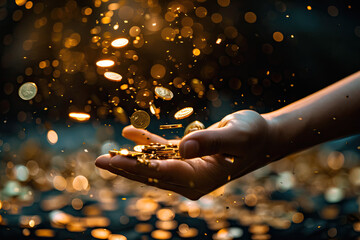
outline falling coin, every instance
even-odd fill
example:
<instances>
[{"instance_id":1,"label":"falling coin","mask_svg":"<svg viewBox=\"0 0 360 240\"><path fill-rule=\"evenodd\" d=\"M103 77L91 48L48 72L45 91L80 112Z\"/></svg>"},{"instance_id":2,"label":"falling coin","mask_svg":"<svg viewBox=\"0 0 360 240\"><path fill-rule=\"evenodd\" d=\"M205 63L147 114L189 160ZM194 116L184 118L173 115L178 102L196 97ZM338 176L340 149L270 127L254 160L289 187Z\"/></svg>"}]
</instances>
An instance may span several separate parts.
<instances>
[{"instance_id":1,"label":"falling coin","mask_svg":"<svg viewBox=\"0 0 360 240\"><path fill-rule=\"evenodd\" d=\"M155 93L156 95L164 100L171 100L174 96L173 92L170 90L166 88L162 87L156 87L155 89Z\"/></svg>"},{"instance_id":2,"label":"falling coin","mask_svg":"<svg viewBox=\"0 0 360 240\"><path fill-rule=\"evenodd\" d=\"M130 121L132 125L136 128L145 129L150 123L150 117L148 113L142 110L137 110L139 111L134 112L130 118Z\"/></svg>"},{"instance_id":3,"label":"falling coin","mask_svg":"<svg viewBox=\"0 0 360 240\"><path fill-rule=\"evenodd\" d=\"M192 107L188 107L184 108L175 113L174 117L179 120L180 119L184 119L192 115L194 111Z\"/></svg>"},{"instance_id":4,"label":"falling coin","mask_svg":"<svg viewBox=\"0 0 360 240\"><path fill-rule=\"evenodd\" d=\"M111 45L116 48L118 48L125 47L129 42L129 40L125 38L117 38L119 39L114 39L116 40L112 41Z\"/></svg>"},{"instance_id":5,"label":"falling coin","mask_svg":"<svg viewBox=\"0 0 360 240\"><path fill-rule=\"evenodd\" d=\"M105 60L100 60L96 62L96 65L99 67L105 67L103 68L107 67L111 67L115 65L115 62L113 60L107 59L103 59Z\"/></svg>"},{"instance_id":6,"label":"falling coin","mask_svg":"<svg viewBox=\"0 0 360 240\"><path fill-rule=\"evenodd\" d=\"M149 108L151 113L157 117L157 119L160 119L160 114L159 116L160 112L160 108L156 108L155 104L154 103L150 103L150 107Z\"/></svg>"},{"instance_id":7,"label":"falling coin","mask_svg":"<svg viewBox=\"0 0 360 240\"><path fill-rule=\"evenodd\" d=\"M82 122L86 121L90 119L90 115L86 113L76 112L71 112L70 114L69 112L69 117L74 120L81 122Z\"/></svg>"},{"instance_id":8,"label":"falling coin","mask_svg":"<svg viewBox=\"0 0 360 240\"><path fill-rule=\"evenodd\" d=\"M105 78L107 78L109 80L116 81L120 81L122 80L122 76L120 74L113 72L105 72L104 74Z\"/></svg>"},{"instance_id":9,"label":"falling coin","mask_svg":"<svg viewBox=\"0 0 360 240\"><path fill-rule=\"evenodd\" d=\"M18 93L21 99L22 98L24 100L30 100L34 98L37 93L37 87L35 83L31 82L26 82L28 83L24 83L19 89Z\"/></svg>"},{"instance_id":10,"label":"falling coin","mask_svg":"<svg viewBox=\"0 0 360 240\"><path fill-rule=\"evenodd\" d=\"M195 121L191 123L185 128L184 135L190 134L188 133L199 130L205 129L205 128L204 124L198 121Z\"/></svg>"},{"instance_id":11,"label":"falling coin","mask_svg":"<svg viewBox=\"0 0 360 240\"><path fill-rule=\"evenodd\" d=\"M172 129L181 128L183 127L182 124L171 124L167 125L160 125L160 130L167 129Z\"/></svg>"}]
</instances>

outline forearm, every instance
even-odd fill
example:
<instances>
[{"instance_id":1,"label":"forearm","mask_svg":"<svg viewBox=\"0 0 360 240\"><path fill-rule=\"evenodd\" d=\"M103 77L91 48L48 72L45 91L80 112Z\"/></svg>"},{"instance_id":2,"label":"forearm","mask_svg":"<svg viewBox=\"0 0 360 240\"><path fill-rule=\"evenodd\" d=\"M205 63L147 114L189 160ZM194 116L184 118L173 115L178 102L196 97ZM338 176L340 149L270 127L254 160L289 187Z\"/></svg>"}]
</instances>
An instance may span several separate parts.
<instances>
[{"instance_id":1,"label":"forearm","mask_svg":"<svg viewBox=\"0 0 360 240\"><path fill-rule=\"evenodd\" d=\"M293 153L324 142L358 133L360 133L360 71L334 84L311 95L276 111L262 115L270 123L276 146L272 146L276 149L282 148L276 152L275 155L281 156Z\"/></svg>"}]
</instances>

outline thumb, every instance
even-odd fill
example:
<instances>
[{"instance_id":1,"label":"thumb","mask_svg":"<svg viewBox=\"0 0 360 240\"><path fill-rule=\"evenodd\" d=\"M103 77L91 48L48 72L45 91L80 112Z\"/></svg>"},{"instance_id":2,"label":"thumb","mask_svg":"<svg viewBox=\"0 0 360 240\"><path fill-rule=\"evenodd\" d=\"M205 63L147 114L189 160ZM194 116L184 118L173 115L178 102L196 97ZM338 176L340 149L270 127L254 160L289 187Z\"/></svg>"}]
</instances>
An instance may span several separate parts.
<instances>
[{"instance_id":1,"label":"thumb","mask_svg":"<svg viewBox=\"0 0 360 240\"><path fill-rule=\"evenodd\" d=\"M239 151L236 143L237 143L236 133L232 130L230 126L226 126L221 128L215 129L211 129L201 130L191 133L183 138L180 143L179 150L182 157L187 158L192 158L223 153L232 154Z\"/></svg>"}]
</instances>

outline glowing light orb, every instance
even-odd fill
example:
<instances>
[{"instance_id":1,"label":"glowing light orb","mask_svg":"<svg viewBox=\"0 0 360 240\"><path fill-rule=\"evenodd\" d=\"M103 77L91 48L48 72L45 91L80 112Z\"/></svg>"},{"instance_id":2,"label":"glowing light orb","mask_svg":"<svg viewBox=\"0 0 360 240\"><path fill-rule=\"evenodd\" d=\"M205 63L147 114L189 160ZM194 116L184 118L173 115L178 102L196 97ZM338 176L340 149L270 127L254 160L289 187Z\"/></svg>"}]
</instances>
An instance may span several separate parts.
<instances>
[{"instance_id":1,"label":"glowing light orb","mask_svg":"<svg viewBox=\"0 0 360 240\"><path fill-rule=\"evenodd\" d=\"M49 130L47 134L47 138L48 142L52 145L56 144L58 140L58 134L53 130Z\"/></svg>"}]
</instances>

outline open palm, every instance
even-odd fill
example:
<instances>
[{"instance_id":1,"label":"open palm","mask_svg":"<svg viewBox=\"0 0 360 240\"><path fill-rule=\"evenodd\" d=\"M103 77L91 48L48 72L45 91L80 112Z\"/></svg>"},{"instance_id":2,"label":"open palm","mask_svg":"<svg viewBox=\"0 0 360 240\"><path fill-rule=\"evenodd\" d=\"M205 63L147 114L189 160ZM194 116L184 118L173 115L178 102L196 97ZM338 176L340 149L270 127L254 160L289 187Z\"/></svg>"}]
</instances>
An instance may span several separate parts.
<instances>
[{"instance_id":1,"label":"open palm","mask_svg":"<svg viewBox=\"0 0 360 240\"><path fill-rule=\"evenodd\" d=\"M187 159L183 160L170 159L166 160L151 160L149 166L138 165L136 160L120 156L110 157L110 155L102 155L96 161L97 166L127 178L168 190L176 192L190 199L195 200L225 184L230 181L267 164L273 159L268 153L267 149L269 136L268 131L269 127L265 119L258 114L252 111L241 111L227 116L221 121L213 125L207 129L191 133L181 140L167 140L159 136L142 129L137 129L131 126L125 127L123 131L123 136L133 141L137 144L159 143L163 144L174 143L180 144L180 154Z\"/></svg>"}]
</instances>

